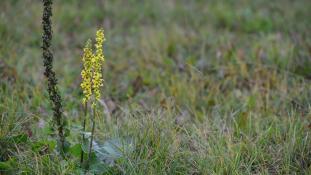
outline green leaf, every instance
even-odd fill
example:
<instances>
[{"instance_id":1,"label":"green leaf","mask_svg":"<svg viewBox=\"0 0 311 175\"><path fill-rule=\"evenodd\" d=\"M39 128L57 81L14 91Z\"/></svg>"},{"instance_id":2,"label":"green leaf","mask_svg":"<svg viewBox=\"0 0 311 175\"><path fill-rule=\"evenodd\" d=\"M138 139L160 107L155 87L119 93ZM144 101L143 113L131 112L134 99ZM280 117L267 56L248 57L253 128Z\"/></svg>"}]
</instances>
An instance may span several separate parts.
<instances>
[{"instance_id":1,"label":"green leaf","mask_svg":"<svg viewBox=\"0 0 311 175\"><path fill-rule=\"evenodd\" d=\"M48 148L50 151L55 149L57 144L55 140L40 140L42 141L34 142L33 142L31 146L33 151L37 152L41 151L44 147L48 146Z\"/></svg>"},{"instance_id":2,"label":"green leaf","mask_svg":"<svg viewBox=\"0 0 311 175\"><path fill-rule=\"evenodd\" d=\"M76 157L80 157L82 150L82 145L80 144L75 144L74 146L70 147L69 151L68 151L72 156Z\"/></svg>"},{"instance_id":3,"label":"green leaf","mask_svg":"<svg viewBox=\"0 0 311 175\"><path fill-rule=\"evenodd\" d=\"M70 145L70 142L66 141L68 140L65 140L64 145L64 150L60 150L60 151L64 151L66 153L69 151L71 143ZM61 143L58 139L57 145L58 143L58 148L61 148Z\"/></svg>"},{"instance_id":4,"label":"green leaf","mask_svg":"<svg viewBox=\"0 0 311 175\"><path fill-rule=\"evenodd\" d=\"M9 159L9 160L4 162L0 162L0 172L4 171L9 172L15 168L12 167L16 166L17 163L15 159L13 158Z\"/></svg>"},{"instance_id":5,"label":"green leaf","mask_svg":"<svg viewBox=\"0 0 311 175\"><path fill-rule=\"evenodd\" d=\"M45 142L48 144L50 150L54 150L56 148L57 142L54 140L50 140Z\"/></svg>"},{"instance_id":6,"label":"green leaf","mask_svg":"<svg viewBox=\"0 0 311 175\"><path fill-rule=\"evenodd\" d=\"M107 141L102 145L98 144L99 143L94 142L94 150L96 154L97 157L102 160L109 163L113 163L115 160L125 156L124 153L128 153L133 151L134 149L134 144L132 139L121 139L117 138L115 139L111 139Z\"/></svg>"},{"instance_id":7,"label":"green leaf","mask_svg":"<svg viewBox=\"0 0 311 175\"><path fill-rule=\"evenodd\" d=\"M12 168L10 162L8 161L4 162L0 162L0 170L2 171L6 171Z\"/></svg>"},{"instance_id":8,"label":"green leaf","mask_svg":"<svg viewBox=\"0 0 311 175\"><path fill-rule=\"evenodd\" d=\"M71 136L70 135L70 129L66 127L65 129L64 136L65 137Z\"/></svg>"},{"instance_id":9,"label":"green leaf","mask_svg":"<svg viewBox=\"0 0 311 175\"><path fill-rule=\"evenodd\" d=\"M107 173L109 170L109 166L107 164L96 162L98 163L95 163L90 165L90 171L95 174L100 174Z\"/></svg>"},{"instance_id":10,"label":"green leaf","mask_svg":"<svg viewBox=\"0 0 311 175\"><path fill-rule=\"evenodd\" d=\"M89 142L86 138L83 142L83 143L81 147L83 151L83 152L88 153L89 149L88 151L89 147Z\"/></svg>"}]
</instances>

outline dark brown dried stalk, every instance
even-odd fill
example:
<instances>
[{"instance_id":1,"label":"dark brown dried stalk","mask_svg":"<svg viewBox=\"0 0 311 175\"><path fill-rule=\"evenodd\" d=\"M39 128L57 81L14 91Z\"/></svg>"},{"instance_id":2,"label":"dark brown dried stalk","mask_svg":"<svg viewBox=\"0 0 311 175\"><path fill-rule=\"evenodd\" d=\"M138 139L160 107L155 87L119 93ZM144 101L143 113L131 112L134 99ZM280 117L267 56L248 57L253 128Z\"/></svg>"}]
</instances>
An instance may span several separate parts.
<instances>
[{"instance_id":1,"label":"dark brown dried stalk","mask_svg":"<svg viewBox=\"0 0 311 175\"><path fill-rule=\"evenodd\" d=\"M48 89L49 97L52 103L53 116L54 116L53 120L57 127L58 134L59 138L59 144L61 152L65 151L64 150L65 142L64 128L65 122L62 116L62 103L61 97L57 88L57 79L53 70L53 55L50 48L51 44L52 36L51 18L52 14L52 7L53 1L51 0L43 0L43 7L44 5L42 21L43 29L43 35L42 37L43 43L42 47L43 51L43 55L44 65L45 69L44 74L47 78L48 82Z\"/></svg>"}]
</instances>

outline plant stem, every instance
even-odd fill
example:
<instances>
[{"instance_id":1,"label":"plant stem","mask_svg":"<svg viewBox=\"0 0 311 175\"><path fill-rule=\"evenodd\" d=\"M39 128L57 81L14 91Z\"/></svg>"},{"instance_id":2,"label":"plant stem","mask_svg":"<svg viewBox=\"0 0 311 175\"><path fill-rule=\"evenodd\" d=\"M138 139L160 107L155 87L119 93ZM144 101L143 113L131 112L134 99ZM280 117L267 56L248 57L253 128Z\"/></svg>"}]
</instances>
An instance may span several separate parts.
<instances>
[{"instance_id":1,"label":"plant stem","mask_svg":"<svg viewBox=\"0 0 311 175\"><path fill-rule=\"evenodd\" d=\"M89 148L88 162L88 166L90 161L91 155L92 145L94 136L95 126L95 119L96 111L96 107L94 107L93 110L92 123L92 127L91 136Z\"/></svg>"},{"instance_id":2,"label":"plant stem","mask_svg":"<svg viewBox=\"0 0 311 175\"><path fill-rule=\"evenodd\" d=\"M83 123L82 127L83 127L82 133L83 131L82 136L82 141L81 145L82 147L85 139L86 120L87 114L87 101L84 106L84 114ZM81 166L82 166L84 157L84 153L82 148L81 150L81 154L80 159Z\"/></svg>"},{"instance_id":3,"label":"plant stem","mask_svg":"<svg viewBox=\"0 0 311 175\"><path fill-rule=\"evenodd\" d=\"M42 20L43 31L43 35L42 37L43 43L42 47L43 51L43 58L45 70L44 73L48 81L48 89L49 97L52 103L52 107L54 119L53 120L57 127L60 144L59 143L61 155L62 153L62 156L64 152L65 140L64 128L65 122L62 113L62 100L57 87L57 79L54 71L53 70L53 54L50 48L51 47L52 35L52 24L51 20L52 12L52 8L53 0L43 0L43 8L44 6Z\"/></svg>"}]
</instances>

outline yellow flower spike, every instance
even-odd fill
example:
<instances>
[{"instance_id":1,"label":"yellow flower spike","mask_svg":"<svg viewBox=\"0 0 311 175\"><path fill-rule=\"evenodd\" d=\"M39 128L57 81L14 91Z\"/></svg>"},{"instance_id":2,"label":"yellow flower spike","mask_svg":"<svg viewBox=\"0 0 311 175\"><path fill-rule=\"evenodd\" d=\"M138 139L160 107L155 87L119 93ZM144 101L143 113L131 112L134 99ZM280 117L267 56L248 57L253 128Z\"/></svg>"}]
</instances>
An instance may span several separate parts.
<instances>
[{"instance_id":1,"label":"yellow flower spike","mask_svg":"<svg viewBox=\"0 0 311 175\"><path fill-rule=\"evenodd\" d=\"M83 91L84 97L82 101L84 105L87 101L89 101L92 96L94 96L95 100L99 100L101 96L100 89L103 85L102 70L102 65L104 61L103 47L103 43L105 40L104 34L104 30L101 29L96 32L96 41L95 45L96 51L94 55L92 49L92 44L90 40L87 43L84 49L84 54L82 59L83 61L83 69L81 73L82 79L81 87ZM96 101L93 101L91 105L93 109L96 105Z\"/></svg>"},{"instance_id":2,"label":"yellow flower spike","mask_svg":"<svg viewBox=\"0 0 311 175\"><path fill-rule=\"evenodd\" d=\"M104 31L101 29L96 32L96 45L95 43L96 52L95 56L93 58L94 61L93 66L93 77L92 86L96 100L99 100L101 96L100 89L101 86L103 86L102 71L102 65L104 60L103 47L103 43L105 39L104 36Z\"/></svg>"},{"instance_id":3,"label":"yellow flower spike","mask_svg":"<svg viewBox=\"0 0 311 175\"><path fill-rule=\"evenodd\" d=\"M92 94L92 86L91 88L92 82L92 65L91 61L94 56L93 53L91 43L92 45L91 40L88 40L84 49L84 53L82 58L83 64L83 69L81 73L82 79L81 87L83 91L84 96L83 100L83 104L85 104L90 98Z\"/></svg>"}]
</instances>

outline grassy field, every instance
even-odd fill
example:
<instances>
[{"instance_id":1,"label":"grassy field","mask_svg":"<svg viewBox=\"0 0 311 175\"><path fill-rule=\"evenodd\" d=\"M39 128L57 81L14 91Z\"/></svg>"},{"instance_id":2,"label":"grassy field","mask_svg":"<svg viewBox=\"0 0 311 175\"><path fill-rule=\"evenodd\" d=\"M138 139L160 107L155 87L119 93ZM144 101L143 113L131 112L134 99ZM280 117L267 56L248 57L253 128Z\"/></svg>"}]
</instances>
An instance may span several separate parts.
<instances>
[{"instance_id":1,"label":"grassy field","mask_svg":"<svg viewBox=\"0 0 311 175\"><path fill-rule=\"evenodd\" d=\"M59 82L58 86L63 100L64 114L68 122L70 133L67 139L72 145L79 144L82 109L82 91L80 87L82 63L81 59L84 45L88 38L95 38L95 33L98 28L104 28L106 37L104 51L106 59L103 70L104 84L99 116L96 120L95 140L100 144L108 140L133 140L133 149L110 163L95 162L89 174L190 174L194 175L217 174L311 174L311 18L311 2L307 0L292 1L288 0L271 1L267 0L197 0L193 1L181 0L95 0L91 1L55 0L53 8L53 47L55 72ZM42 6L40 0L0 0L0 174L84 174L79 165L79 158L73 154L65 159L61 158L55 148L55 138L49 134L52 112L46 88L46 80L43 74L43 65L41 44L42 28L41 24Z\"/></svg>"}]
</instances>

